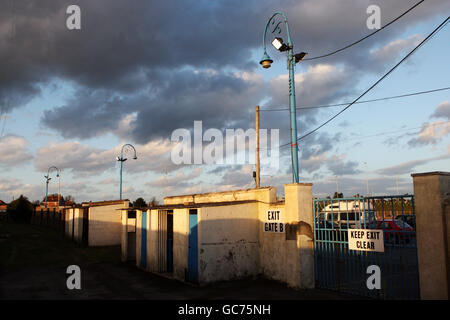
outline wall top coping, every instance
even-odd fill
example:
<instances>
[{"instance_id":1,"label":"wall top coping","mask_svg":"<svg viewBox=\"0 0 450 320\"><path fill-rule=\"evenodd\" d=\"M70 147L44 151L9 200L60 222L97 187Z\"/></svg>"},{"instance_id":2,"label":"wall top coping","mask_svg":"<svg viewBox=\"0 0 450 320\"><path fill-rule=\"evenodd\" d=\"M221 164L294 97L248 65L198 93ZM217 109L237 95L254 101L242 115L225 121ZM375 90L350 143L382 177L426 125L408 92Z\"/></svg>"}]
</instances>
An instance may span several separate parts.
<instances>
[{"instance_id":1,"label":"wall top coping","mask_svg":"<svg viewBox=\"0 0 450 320\"><path fill-rule=\"evenodd\" d=\"M255 192L269 190L275 188L272 186L268 186L266 187L257 188L243 189L231 190L227 191L215 192L206 193L190 194L183 195L169 196L163 198L165 199L171 199L184 197L201 196L215 195L226 194L240 192L257 191Z\"/></svg>"},{"instance_id":2,"label":"wall top coping","mask_svg":"<svg viewBox=\"0 0 450 320\"><path fill-rule=\"evenodd\" d=\"M311 186L314 184L312 183L292 183L288 184L284 184L284 186Z\"/></svg>"},{"instance_id":3,"label":"wall top coping","mask_svg":"<svg viewBox=\"0 0 450 320\"><path fill-rule=\"evenodd\" d=\"M208 207L230 206L237 205L252 203L256 203L260 201L254 200L244 200L240 201L234 201L220 202L198 203L175 204L164 205L160 205L148 207L134 208L125 208L117 209L115 210L129 211L133 211L137 210L142 211L153 210L165 210L182 209Z\"/></svg>"},{"instance_id":4,"label":"wall top coping","mask_svg":"<svg viewBox=\"0 0 450 320\"><path fill-rule=\"evenodd\" d=\"M82 202L81 206L86 207L100 206L115 205L122 204L127 201L129 202L128 198L123 200L112 200L93 202Z\"/></svg>"},{"instance_id":5,"label":"wall top coping","mask_svg":"<svg viewBox=\"0 0 450 320\"><path fill-rule=\"evenodd\" d=\"M418 173L411 174L412 177L421 176L430 176L435 175L450 176L450 172L436 171L432 172Z\"/></svg>"}]
</instances>

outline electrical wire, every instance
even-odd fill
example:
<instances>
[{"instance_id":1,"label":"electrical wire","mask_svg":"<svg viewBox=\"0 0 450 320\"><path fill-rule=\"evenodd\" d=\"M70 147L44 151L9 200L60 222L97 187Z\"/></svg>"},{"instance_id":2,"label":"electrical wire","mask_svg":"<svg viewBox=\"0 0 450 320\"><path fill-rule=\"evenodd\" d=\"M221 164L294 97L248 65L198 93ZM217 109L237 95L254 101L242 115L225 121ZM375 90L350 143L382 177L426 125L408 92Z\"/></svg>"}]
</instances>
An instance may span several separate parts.
<instances>
[{"instance_id":1,"label":"electrical wire","mask_svg":"<svg viewBox=\"0 0 450 320\"><path fill-rule=\"evenodd\" d=\"M443 28L447 24L450 17L449 16L438 26L423 40L412 50L393 67L372 85L352 102L332 117L323 123L319 126L307 133L297 139L298 142L303 139L317 131L324 126L333 120L349 108L381 82L383 80L415 52L419 48L426 42ZM291 144L291 142L279 146L281 148L287 146Z\"/></svg>"},{"instance_id":2,"label":"electrical wire","mask_svg":"<svg viewBox=\"0 0 450 320\"><path fill-rule=\"evenodd\" d=\"M357 136L350 139L345 140L345 142L354 141L360 141L365 139L370 138L388 135L397 133L401 132L405 132L423 128L423 125L420 126L405 128L400 129L392 131L386 131L377 133L372 135L364 136ZM447 125L450 121L450 120L446 121L443 121L439 123L434 123L435 126ZM267 151L271 149L272 148L261 148L260 146L260 151ZM417 133L421 132L419 131L420 132L415 132Z\"/></svg>"},{"instance_id":3,"label":"electrical wire","mask_svg":"<svg viewBox=\"0 0 450 320\"><path fill-rule=\"evenodd\" d=\"M442 88L434 89L423 91L416 92L400 95L366 100L355 102L355 104L361 104L366 103L386 100L400 98L407 97L424 94L433 93L435 92L449 90L450 88L450 87L444 87ZM351 102L344 102L346 103L331 104L327 105L307 106L296 107L297 110L306 109L310 109L327 108L339 106L344 106L349 104ZM260 111L265 111L269 112L274 111L287 111L291 109L287 108L280 108L278 109L260 109Z\"/></svg>"},{"instance_id":4,"label":"electrical wire","mask_svg":"<svg viewBox=\"0 0 450 320\"><path fill-rule=\"evenodd\" d=\"M305 58L301 61L309 61L327 57L342 51L355 45L374 35L378 32L382 30L395 22L414 9L418 6L423 2L426 0L421 0L413 6L399 16L382 27L362 38L344 47L326 54L314 57L309 58Z\"/></svg>"},{"instance_id":5,"label":"electrical wire","mask_svg":"<svg viewBox=\"0 0 450 320\"><path fill-rule=\"evenodd\" d=\"M376 134L365 136L358 136L351 139L345 140L348 141L359 141L368 138L383 136L396 133L409 131L423 128L423 124L422 126L406 128L401 129L392 131L382 132ZM446 124L450 123L450 120L441 122L437 123L434 123L435 126L448 125Z\"/></svg>"}]
</instances>

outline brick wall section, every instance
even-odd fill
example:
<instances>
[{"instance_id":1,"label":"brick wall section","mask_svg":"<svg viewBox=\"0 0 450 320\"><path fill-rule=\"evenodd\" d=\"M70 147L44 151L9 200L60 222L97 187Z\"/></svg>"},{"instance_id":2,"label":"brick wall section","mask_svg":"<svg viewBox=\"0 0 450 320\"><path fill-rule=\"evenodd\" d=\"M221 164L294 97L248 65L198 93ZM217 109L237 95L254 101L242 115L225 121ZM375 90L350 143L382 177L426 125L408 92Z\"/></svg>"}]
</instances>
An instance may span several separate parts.
<instances>
[{"instance_id":1,"label":"brick wall section","mask_svg":"<svg viewBox=\"0 0 450 320\"><path fill-rule=\"evenodd\" d=\"M121 234L122 230L121 213L119 209L129 207L129 200L125 200L118 203L107 205L95 205L89 207L89 221L88 246L100 246L121 245Z\"/></svg>"}]
</instances>

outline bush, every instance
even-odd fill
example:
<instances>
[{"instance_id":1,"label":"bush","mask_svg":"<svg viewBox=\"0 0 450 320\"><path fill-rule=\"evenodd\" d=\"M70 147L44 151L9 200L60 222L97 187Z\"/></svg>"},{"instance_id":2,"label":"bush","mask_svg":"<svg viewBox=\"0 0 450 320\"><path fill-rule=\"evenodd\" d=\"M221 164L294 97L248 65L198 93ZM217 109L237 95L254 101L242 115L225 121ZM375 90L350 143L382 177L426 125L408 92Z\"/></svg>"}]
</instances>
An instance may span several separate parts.
<instances>
[{"instance_id":1,"label":"bush","mask_svg":"<svg viewBox=\"0 0 450 320\"><path fill-rule=\"evenodd\" d=\"M143 198L141 197L140 197L133 203L133 207L139 208L146 207L147 205Z\"/></svg>"},{"instance_id":2,"label":"bush","mask_svg":"<svg viewBox=\"0 0 450 320\"><path fill-rule=\"evenodd\" d=\"M31 217L33 212L33 206L31 202L25 197L22 195L17 199L8 204L7 209L7 211L9 215L14 222L30 222Z\"/></svg>"}]
</instances>

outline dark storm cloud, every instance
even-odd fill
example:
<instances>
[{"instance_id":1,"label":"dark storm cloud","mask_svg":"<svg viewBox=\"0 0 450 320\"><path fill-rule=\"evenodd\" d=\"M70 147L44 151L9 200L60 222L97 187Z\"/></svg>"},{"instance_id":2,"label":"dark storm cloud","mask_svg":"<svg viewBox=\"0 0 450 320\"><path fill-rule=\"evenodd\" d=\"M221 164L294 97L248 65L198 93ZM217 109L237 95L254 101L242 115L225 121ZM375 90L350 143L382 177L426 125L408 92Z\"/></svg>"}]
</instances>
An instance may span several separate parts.
<instances>
[{"instance_id":1,"label":"dark storm cloud","mask_svg":"<svg viewBox=\"0 0 450 320\"><path fill-rule=\"evenodd\" d=\"M256 37L251 37L256 31L259 20L263 21L264 17L258 10L266 11L266 6L255 6L256 1L231 1L213 4L209 1L190 0L170 1L135 1L131 4L123 0L100 1L64 1L42 0L38 2L30 0L14 1L3 0L0 15L0 35L2 39L0 46L0 82L2 102L7 97L14 95L14 89L26 96L37 94L35 84L56 76L73 80L82 85L93 88L107 88L120 91L135 90L147 82L147 71L156 68L176 68L184 65L199 66L231 65L238 67L247 65L251 47L256 45ZM72 4L80 5L81 11L81 30L69 31L66 27L66 8ZM246 20L251 18L255 23L240 29L241 25L232 23ZM19 105L23 102L12 99L10 108Z\"/></svg>"},{"instance_id":2,"label":"dark storm cloud","mask_svg":"<svg viewBox=\"0 0 450 320\"><path fill-rule=\"evenodd\" d=\"M25 103L38 94L41 86L56 78L73 82L78 92L63 105L56 106L41 117L43 124L69 138L86 138L117 130L119 121L134 111L137 115L130 125L130 134L135 141L143 143L159 137L167 138L175 128L191 128L194 120L203 120L205 126L219 128L230 126L248 128L254 121L254 107L261 99L270 97L272 107L287 102L285 78L268 89L257 80L239 77L233 71L263 74L257 62L251 60L253 51L261 52L260 43L265 22L276 8L287 13L296 50L308 51L312 56L336 49L370 32L366 26L366 9L369 4L380 5L383 25L417 1L314 1L208 1L204 0L142 1L129 2L121 0L99 1L3 0L0 15L0 101L2 109L10 110ZM391 46L380 53L377 58L369 54L371 49L386 45L409 26L432 17L450 7L449 2L428 0L393 26L351 49L324 60L304 62L305 82L297 91L302 97L302 103L327 103L354 93L350 89L365 71L379 73L385 65L392 63L395 56ZM81 31L69 31L66 27L66 7L72 3L81 7ZM316 124L318 111L305 111L300 115L300 127L305 130ZM272 127L286 128L286 115L271 115ZM278 63L285 58L269 49L270 53ZM319 63L337 66L328 73ZM283 129L279 139L288 137Z\"/></svg>"}]
</instances>

